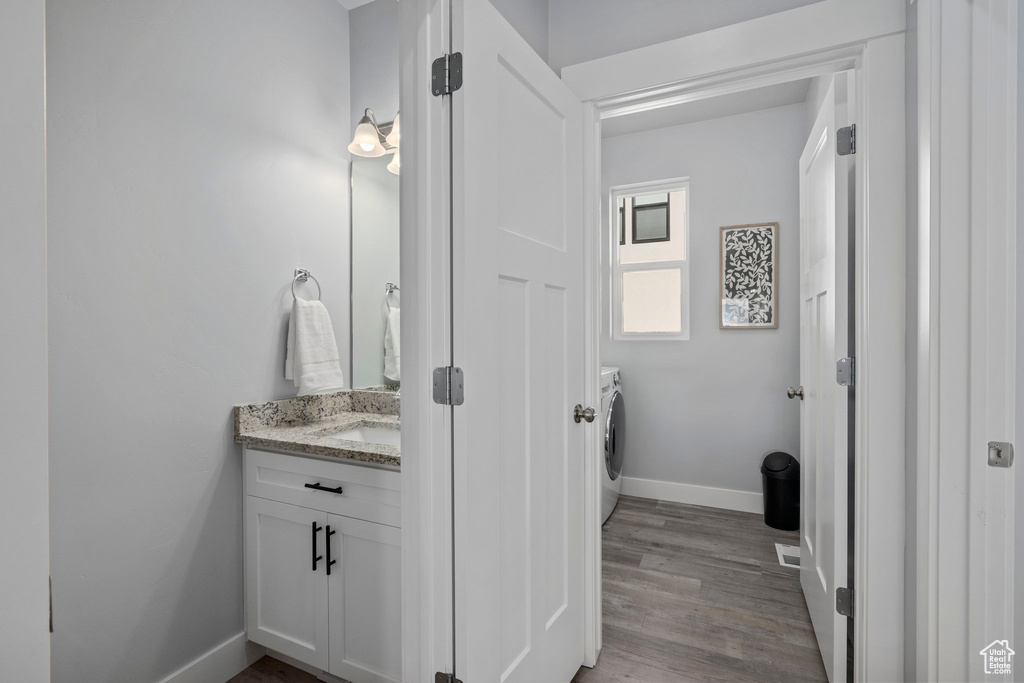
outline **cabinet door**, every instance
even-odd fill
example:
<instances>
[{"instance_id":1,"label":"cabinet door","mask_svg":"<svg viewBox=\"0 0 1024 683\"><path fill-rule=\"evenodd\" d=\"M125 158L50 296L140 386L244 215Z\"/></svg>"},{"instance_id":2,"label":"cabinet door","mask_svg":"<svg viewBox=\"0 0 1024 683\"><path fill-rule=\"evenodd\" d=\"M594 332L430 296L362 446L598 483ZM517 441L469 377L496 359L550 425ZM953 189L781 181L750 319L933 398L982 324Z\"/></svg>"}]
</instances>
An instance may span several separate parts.
<instances>
[{"instance_id":1,"label":"cabinet door","mask_svg":"<svg viewBox=\"0 0 1024 683\"><path fill-rule=\"evenodd\" d=\"M314 571L313 558L319 556L326 557L326 513L251 496L245 496L246 581L247 633L250 640L321 669L328 665L328 590L324 559L318 560Z\"/></svg>"},{"instance_id":2,"label":"cabinet door","mask_svg":"<svg viewBox=\"0 0 1024 683\"><path fill-rule=\"evenodd\" d=\"M330 621L330 673L356 683L388 683L401 681L401 532L399 528L329 514L327 522L333 534L331 538L331 558L337 562L332 566L329 581Z\"/></svg>"}]
</instances>

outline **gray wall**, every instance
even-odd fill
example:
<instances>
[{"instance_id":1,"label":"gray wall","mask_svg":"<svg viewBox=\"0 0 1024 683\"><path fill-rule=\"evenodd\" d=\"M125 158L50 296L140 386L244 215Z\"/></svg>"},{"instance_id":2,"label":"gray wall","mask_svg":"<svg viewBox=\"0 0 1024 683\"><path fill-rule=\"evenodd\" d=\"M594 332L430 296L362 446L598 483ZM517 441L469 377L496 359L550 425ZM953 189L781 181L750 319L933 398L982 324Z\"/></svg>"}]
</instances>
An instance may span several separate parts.
<instances>
[{"instance_id":1,"label":"gray wall","mask_svg":"<svg viewBox=\"0 0 1024 683\"><path fill-rule=\"evenodd\" d=\"M243 630L240 448L232 441L231 405L294 395L294 386L283 379L284 343L292 269L309 267L322 284L343 353L347 357L349 79L348 15L336 0L231 0L178 3L113 3L102 0L50 0L47 9L48 100L51 519L54 612L53 677L55 681L153 682Z\"/></svg>"},{"instance_id":2,"label":"gray wall","mask_svg":"<svg viewBox=\"0 0 1024 683\"><path fill-rule=\"evenodd\" d=\"M385 169L392 157L388 155L379 158L352 159L352 271L353 387L373 387L392 382L383 376L385 318L384 313L385 283L390 282L400 285L399 250L399 177ZM391 301L400 303L400 297L392 294Z\"/></svg>"},{"instance_id":3,"label":"gray wall","mask_svg":"<svg viewBox=\"0 0 1024 683\"><path fill-rule=\"evenodd\" d=\"M0 338L0 354L5 360L4 380L0 394L0 432L4 440L2 451L3 474L0 478L0 659L0 681L49 681L49 636L47 626L48 589L47 428L46 206L44 89L45 9L43 0L4 0L0 5L0 229L0 288L5 294L0 301L0 316L4 322Z\"/></svg>"},{"instance_id":4,"label":"gray wall","mask_svg":"<svg viewBox=\"0 0 1024 683\"><path fill-rule=\"evenodd\" d=\"M595 0L549 0L549 39L548 62L557 73L563 67L705 31L814 3L820 0L707 0Z\"/></svg>"},{"instance_id":5,"label":"gray wall","mask_svg":"<svg viewBox=\"0 0 1024 683\"><path fill-rule=\"evenodd\" d=\"M491 3L546 62L549 56L549 4L558 3L558 0L526 0L491 0Z\"/></svg>"},{"instance_id":6,"label":"gray wall","mask_svg":"<svg viewBox=\"0 0 1024 683\"><path fill-rule=\"evenodd\" d=\"M805 108L800 104L676 127L606 139L603 146L602 168L605 197L610 186L685 176L690 177L690 329L690 341L615 341L608 338L609 321L603 322L602 364L620 366L627 403L628 454L623 473L627 476L753 492L760 492L759 459L769 450L783 450L798 456L799 405L785 397L785 387L799 383L798 161L805 142ZM780 223L779 328L775 330L720 330L718 324L718 243L720 226L775 221ZM603 301L609 301L608 240L603 238Z\"/></svg>"}]
</instances>

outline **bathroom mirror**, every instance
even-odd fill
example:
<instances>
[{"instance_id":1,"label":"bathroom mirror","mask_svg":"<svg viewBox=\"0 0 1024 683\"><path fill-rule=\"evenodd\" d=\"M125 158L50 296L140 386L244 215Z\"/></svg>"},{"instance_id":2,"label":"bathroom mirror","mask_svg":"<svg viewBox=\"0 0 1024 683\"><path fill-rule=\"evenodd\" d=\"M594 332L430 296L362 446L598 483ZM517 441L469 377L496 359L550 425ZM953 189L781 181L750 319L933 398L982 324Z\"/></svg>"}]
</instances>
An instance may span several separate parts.
<instances>
[{"instance_id":1,"label":"bathroom mirror","mask_svg":"<svg viewBox=\"0 0 1024 683\"><path fill-rule=\"evenodd\" d=\"M351 302L350 309L351 349L351 387L361 389L396 390L400 383L400 354L397 345L397 333L400 328L401 289L399 262L399 165L400 131L391 125L399 114L399 47L398 43L399 3L394 0L372 0L349 11L351 75L350 87L351 157ZM377 143L371 123L379 128L381 150L360 148L359 142Z\"/></svg>"},{"instance_id":2,"label":"bathroom mirror","mask_svg":"<svg viewBox=\"0 0 1024 683\"><path fill-rule=\"evenodd\" d=\"M399 176L387 170L392 158L391 154L374 158L354 158L352 164L352 220L351 247L352 299L351 307L352 325L352 387L396 390L400 382L400 356L392 361L398 346L390 338L400 327L400 312L401 300L399 258Z\"/></svg>"}]
</instances>

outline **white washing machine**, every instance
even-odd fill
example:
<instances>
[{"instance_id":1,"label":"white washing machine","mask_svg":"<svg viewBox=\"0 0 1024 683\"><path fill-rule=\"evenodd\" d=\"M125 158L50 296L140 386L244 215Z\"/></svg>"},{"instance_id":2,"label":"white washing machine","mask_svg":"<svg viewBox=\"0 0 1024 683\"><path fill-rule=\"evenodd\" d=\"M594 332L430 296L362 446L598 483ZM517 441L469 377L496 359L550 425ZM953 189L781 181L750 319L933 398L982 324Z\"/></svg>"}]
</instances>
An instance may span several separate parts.
<instances>
[{"instance_id":1,"label":"white washing machine","mask_svg":"<svg viewBox=\"0 0 1024 683\"><path fill-rule=\"evenodd\" d=\"M602 523L608 519L615 507L621 491L621 472L625 450L625 411L624 400L621 390L621 383L619 369L614 367L603 367L601 374L601 415L604 432L604 443L598 454L601 460L599 467L602 472Z\"/></svg>"}]
</instances>

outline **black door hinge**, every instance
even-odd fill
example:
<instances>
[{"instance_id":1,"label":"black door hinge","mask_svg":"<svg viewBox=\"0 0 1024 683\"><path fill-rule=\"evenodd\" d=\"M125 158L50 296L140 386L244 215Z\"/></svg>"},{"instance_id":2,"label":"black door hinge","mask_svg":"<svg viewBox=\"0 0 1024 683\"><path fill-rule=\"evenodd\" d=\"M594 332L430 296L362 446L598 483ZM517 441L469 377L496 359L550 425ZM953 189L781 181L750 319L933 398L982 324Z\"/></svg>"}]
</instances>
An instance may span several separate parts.
<instances>
[{"instance_id":1,"label":"black door hinge","mask_svg":"<svg viewBox=\"0 0 1024 683\"><path fill-rule=\"evenodd\" d=\"M850 126L838 129L836 137L837 143L837 151L838 155L850 155L856 153L856 124Z\"/></svg>"},{"instance_id":2,"label":"black door hinge","mask_svg":"<svg viewBox=\"0 0 1024 683\"><path fill-rule=\"evenodd\" d=\"M462 87L463 79L462 69L463 63L463 57L461 52L446 54L432 62L431 79L431 90L434 96L440 96L449 95L458 90Z\"/></svg>"},{"instance_id":3,"label":"black door hinge","mask_svg":"<svg viewBox=\"0 0 1024 683\"><path fill-rule=\"evenodd\" d=\"M854 617L854 592L852 588L847 588L841 587L836 589L836 610L841 616Z\"/></svg>"},{"instance_id":4,"label":"black door hinge","mask_svg":"<svg viewBox=\"0 0 1024 683\"><path fill-rule=\"evenodd\" d=\"M435 675L434 683L463 683L459 680L453 674L438 672Z\"/></svg>"}]
</instances>

